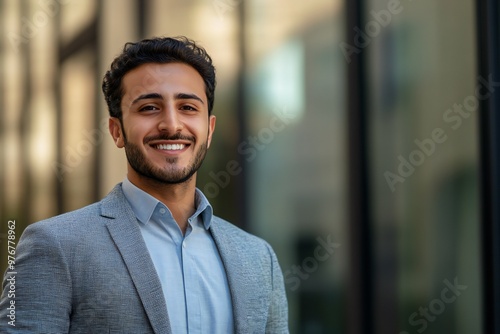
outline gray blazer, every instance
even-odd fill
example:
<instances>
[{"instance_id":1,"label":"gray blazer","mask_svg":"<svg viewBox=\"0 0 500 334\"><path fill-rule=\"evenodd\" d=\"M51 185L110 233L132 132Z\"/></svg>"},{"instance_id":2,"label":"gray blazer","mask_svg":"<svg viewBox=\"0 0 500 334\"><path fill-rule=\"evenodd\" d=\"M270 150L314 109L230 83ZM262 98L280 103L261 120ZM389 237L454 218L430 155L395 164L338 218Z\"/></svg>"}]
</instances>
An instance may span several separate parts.
<instances>
[{"instance_id":1,"label":"gray blazer","mask_svg":"<svg viewBox=\"0 0 500 334\"><path fill-rule=\"evenodd\" d=\"M0 303L0 333L135 333L171 333L168 314L159 279L141 234L134 214L118 184L109 195L99 202L78 210L30 225L25 231L19 241L16 252L15 298L8 299L7 292L11 285L4 277L2 297ZM288 311L282 272L272 248L265 241L249 234L214 215L210 229L225 267L232 299L235 333L288 333ZM7 309L11 300L15 301L15 327L8 324Z\"/></svg>"}]
</instances>

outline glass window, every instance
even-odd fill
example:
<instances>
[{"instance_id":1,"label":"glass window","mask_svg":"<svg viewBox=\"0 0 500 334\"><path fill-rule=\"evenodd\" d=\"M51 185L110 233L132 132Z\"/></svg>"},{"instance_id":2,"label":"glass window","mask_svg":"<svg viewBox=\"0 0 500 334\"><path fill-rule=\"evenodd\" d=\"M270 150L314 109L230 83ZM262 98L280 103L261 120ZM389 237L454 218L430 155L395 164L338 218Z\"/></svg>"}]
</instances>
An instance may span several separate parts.
<instances>
[{"instance_id":1,"label":"glass window","mask_svg":"<svg viewBox=\"0 0 500 334\"><path fill-rule=\"evenodd\" d=\"M345 313L347 256L346 215L346 141L345 68L347 64L337 46L343 38L343 2L318 0L313 2L293 1L253 1L246 3L247 63L248 138L238 146L248 169L250 230L268 240L276 250L284 273L290 309L290 328L292 332L309 333L342 333L346 332Z\"/></svg>"},{"instance_id":2,"label":"glass window","mask_svg":"<svg viewBox=\"0 0 500 334\"><path fill-rule=\"evenodd\" d=\"M80 208L93 202L93 195L94 183L88 181L94 177L93 169L94 153L101 140L95 134L96 130L94 125L95 109L95 71L92 66L93 58L91 50L84 50L66 61L61 65L62 108L62 161L57 175L59 182L63 182L65 205L64 212Z\"/></svg>"},{"instance_id":3,"label":"glass window","mask_svg":"<svg viewBox=\"0 0 500 334\"><path fill-rule=\"evenodd\" d=\"M480 228L478 198L478 100L486 97L488 90L485 79L476 78L474 0L462 0L451 3L435 1L408 2L394 2L366 0L365 25L359 34L367 43L362 50L368 57L370 171L372 208L375 306L374 304L375 333L476 333L481 333L481 305Z\"/></svg>"}]
</instances>

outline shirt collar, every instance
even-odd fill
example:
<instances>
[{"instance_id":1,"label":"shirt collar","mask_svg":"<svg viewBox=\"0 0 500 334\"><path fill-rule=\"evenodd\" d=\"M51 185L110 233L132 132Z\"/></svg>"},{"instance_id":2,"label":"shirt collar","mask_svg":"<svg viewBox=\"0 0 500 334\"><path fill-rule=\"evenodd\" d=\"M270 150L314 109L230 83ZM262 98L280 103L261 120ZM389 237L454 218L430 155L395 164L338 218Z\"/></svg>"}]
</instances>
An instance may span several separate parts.
<instances>
[{"instance_id":1,"label":"shirt collar","mask_svg":"<svg viewBox=\"0 0 500 334\"><path fill-rule=\"evenodd\" d=\"M162 204L159 200L139 188L133 184L126 177L122 183L122 189L126 198L131 206L132 209L137 218L141 223L146 224L151 218L158 204ZM209 230L213 215L213 209L204 194L196 187L195 194L195 199L196 211L190 218L190 222L200 215L202 219L205 229Z\"/></svg>"},{"instance_id":2,"label":"shirt collar","mask_svg":"<svg viewBox=\"0 0 500 334\"><path fill-rule=\"evenodd\" d=\"M208 230L211 224L212 219L213 215L213 209L205 195L197 188L195 189L196 207L197 209L190 219L194 219L200 214L202 219L205 229Z\"/></svg>"}]
</instances>

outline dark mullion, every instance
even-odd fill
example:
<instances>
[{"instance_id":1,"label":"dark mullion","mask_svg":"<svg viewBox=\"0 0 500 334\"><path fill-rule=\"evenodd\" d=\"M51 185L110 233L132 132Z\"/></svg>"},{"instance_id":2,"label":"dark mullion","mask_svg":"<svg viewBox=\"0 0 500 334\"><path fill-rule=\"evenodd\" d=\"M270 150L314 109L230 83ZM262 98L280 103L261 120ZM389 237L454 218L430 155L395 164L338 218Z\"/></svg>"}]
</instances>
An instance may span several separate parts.
<instances>
[{"instance_id":1,"label":"dark mullion","mask_svg":"<svg viewBox=\"0 0 500 334\"><path fill-rule=\"evenodd\" d=\"M248 133L247 111L245 74L247 62L246 61L246 22L245 1L238 3L238 20L239 24L238 29L238 50L240 61L239 70L237 80L237 117L238 139L238 143L244 142L246 140ZM236 198L238 198L238 218L237 225L244 228L248 228L248 167L246 159L240 154L238 157L239 166L242 166L242 171L236 179Z\"/></svg>"},{"instance_id":2,"label":"dark mullion","mask_svg":"<svg viewBox=\"0 0 500 334\"><path fill-rule=\"evenodd\" d=\"M6 81L5 74L5 69L6 65L5 58L5 52L0 52L0 143L3 147L0 147L0 218L3 223L0 226L0 246L2 250L7 249L7 225L6 221L15 217L9 217L12 213L12 209L7 207L7 193L5 180L8 177L6 169L7 164L6 143L6 132L7 128L5 124L6 107L5 102L4 86ZM1 16L5 14L5 5L3 0L0 0L0 35L5 39L7 27L5 18ZM7 256L3 256L0 260L0 271L5 272L7 265Z\"/></svg>"},{"instance_id":3,"label":"dark mullion","mask_svg":"<svg viewBox=\"0 0 500 334\"><path fill-rule=\"evenodd\" d=\"M366 83L366 74L364 52L352 55L351 61L347 66L347 78L348 148L349 192L348 197L349 201L350 271L348 294L348 333L352 334L373 333L373 325L372 306L373 302L372 273L372 260L370 254L371 245L370 236L370 217L368 167L367 132ZM354 28L362 26L362 0L345 1L347 16L347 40L352 42L355 38L355 32Z\"/></svg>"},{"instance_id":4,"label":"dark mullion","mask_svg":"<svg viewBox=\"0 0 500 334\"><path fill-rule=\"evenodd\" d=\"M500 277L500 148L500 89L493 87L495 91L489 99L480 101L481 112L479 117L480 129L480 159L482 230L482 262L483 268L482 272L483 292L483 333L500 334L500 319L498 315L500 311L500 291L498 284ZM494 82L500 82L499 24L498 20L500 15L497 0L477 0L477 26L478 60L478 71L480 76L487 79L491 74Z\"/></svg>"},{"instance_id":5,"label":"dark mullion","mask_svg":"<svg viewBox=\"0 0 500 334\"><path fill-rule=\"evenodd\" d=\"M99 72L100 68L99 27L101 8L101 2L97 2L96 12L92 21L69 41L63 45L60 39L58 39L58 58L55 72L54 74L57 80L55 80L54 89L56 97L56 148L57 161L62 163L64 154L63 149L63 122L64 113L62 107L61 69L65 61L87 48L94 51L94 56L92 66L96 78L95 83L96 86L94 100L94 118L93 125L95 129L100 129L100 105L97 101L99 100L101 80ZM102 155L102 148L98 145L94 148L93 159L92 173L88 178L93 181L92 196L92 201L100 200L102 172L99 160ZM67 210L64 192L64 171L60 171L56 180L57 213L62 213ZM61 24L61 20L59 12L56 18L56 30L60 32Z\"/></svg>"},{"instance_id":6,"label":"dark mullion","mask_svg":"<svg viewBox=\"0 0 500 334\"><path fill-rule=\"evenodd\" d=\"M5 141L6 137L5 116L5 109L6 109L4 96L5 74L5 52L0 52L0 143L2 143L3 147L0 151L0 212L3 213L0 217L4 222L7 218L8 213L6 206L6 195L5 178L7 177L6 170L6 150ZM0 25L0 36L6 37L6 26L5 20L1 20ZM4 1L0 0L0 16L5 14ZM0 270L4 269L3 265Z\"/></svg>"},{"instance_id":7,"label":"dark mullion","mask_svg":"<svg viewBox=\"0 0 500 334\"><path fill-rule=\"evenodd\" d=\"M21 106L21 115L19 127L19 132L21 147L21 159L20 163L23 181L22 201L17 207L21 210L17 213L22 217L23 225L32 223L32 212L31 208L33 203L33 185L31 167L32 169L31 158L28 152L31 152L30 146L31 140L31 118L30 102L32 99L32 92L31 77L32 69L30 56L31 48L30 42L24 43L20 46L20 55L23 66L22 78L23 96ZM25 1L21 1L21 12L24 17L30 17L30 4Z\"/></svg>"},{"instance_id":8,"label":"dark mullion","mask_svg":"<svg viewBox=\"0 0 500 334\"><path fill-rule=\"evenodd\" d=\"M147 14L148 12L149 0L136 0L137 16L137 29L138 35L140 39L146 38L147 32L147 24L148 20Z\"/></svg>"},{"instance_id":9,"label":"dark mullion","mask_svg":"<svg viewBox=\"0 0 500 334\"><path fill-rule=\"evenodd\" d=\"M101 130L101 121L103 113L101 109L102 104L100 102L102 78L100 71L102 67L101 64L101 51L100 30L102 7L102 1L96 1L95 21L95 34L92 41L94 45L92 49L95 49L94 56L93 69L95 76L94 111L94 121L93 123L94 129ZM103 170L101 164L101 159L103 156L103 144L99 144L94 146L93 159L93 202L100 200L102 189Z\"/></svg>"},{"instance_id":10,"label":"dark mullion","mask_svg":"<svg viewBox=\"0 0 500 334\"><path fill-rule=\"evenodd\" d=\"M53 84L54 89L56 118L55 125L56 131L54 147L56 148L56 162L63 164L63 121L62 100L61 69L64 57L63 56L61 38L56 35L54 38L56 38L57 52L57 60L53 74L55 79ZM58 214L63 213L65 208L64 185L64 173L61 171L56 171L56 177L54 180L55 184L56 202L56 210ZM61 31L61 11L58 11L54 18L55 26L55 31Z\"/></svg>"}]
</instances>

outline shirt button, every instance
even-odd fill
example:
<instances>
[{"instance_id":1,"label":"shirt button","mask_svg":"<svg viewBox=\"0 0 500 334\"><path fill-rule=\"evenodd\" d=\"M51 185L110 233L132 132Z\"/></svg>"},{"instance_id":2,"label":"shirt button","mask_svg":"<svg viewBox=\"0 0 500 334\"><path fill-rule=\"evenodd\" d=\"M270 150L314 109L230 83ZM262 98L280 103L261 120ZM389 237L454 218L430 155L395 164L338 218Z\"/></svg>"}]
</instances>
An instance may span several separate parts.
<instances>
[{"instance_id":1,"label":"shirt button","mask_svg":"<svg viewBox=\"0 0 500 334\"><path fill-rule=\"evenodd\" d=\"M161 214L165 214L166 210L163 208L162 208L159 210Z\"/></svg>"}]
</instances>

